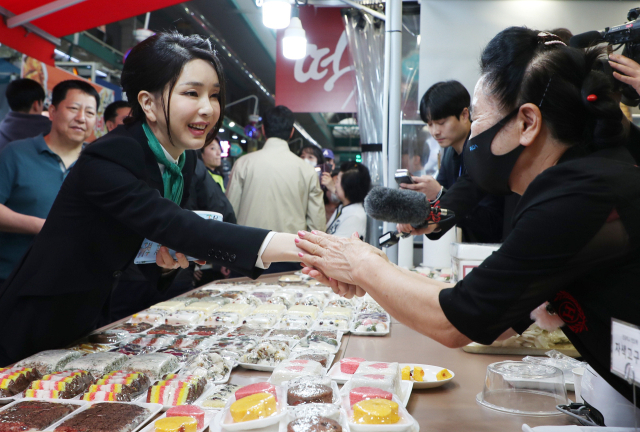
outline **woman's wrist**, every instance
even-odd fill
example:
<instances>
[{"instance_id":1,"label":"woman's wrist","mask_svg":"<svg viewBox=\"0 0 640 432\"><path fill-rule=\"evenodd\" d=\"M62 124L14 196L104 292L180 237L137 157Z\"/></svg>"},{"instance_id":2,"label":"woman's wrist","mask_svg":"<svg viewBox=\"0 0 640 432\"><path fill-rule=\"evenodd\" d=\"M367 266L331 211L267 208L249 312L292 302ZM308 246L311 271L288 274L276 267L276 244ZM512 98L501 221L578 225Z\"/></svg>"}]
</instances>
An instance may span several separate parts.
<instances>
[{"instance_id":1,"label":"woman's wrist","mask_svg":"<svg viewBox=\"0 0 640 432\"><path fill-rule=\"evenodd\" d=\"M355 265L352 274L353 279L355 284L362 287L366 287L371 281L375 279L372 275L376 274L381 268L386 268L390 263L386 257L386 255L382 255L369 253L364 255Z\"/></svg>"},{"instance_id":2,"label":"woman's wrist","mask_svg":"<svg viewBox=\"0 0 640 432\"><path fill-rule=\"evenodd\" d=\"M262 260L264 264L275 262L299 262L300 260L298 253L303 251L296 247L295 240L296 236L288 233L275 233L262 255Z\"/></svg>"}]
</instances>

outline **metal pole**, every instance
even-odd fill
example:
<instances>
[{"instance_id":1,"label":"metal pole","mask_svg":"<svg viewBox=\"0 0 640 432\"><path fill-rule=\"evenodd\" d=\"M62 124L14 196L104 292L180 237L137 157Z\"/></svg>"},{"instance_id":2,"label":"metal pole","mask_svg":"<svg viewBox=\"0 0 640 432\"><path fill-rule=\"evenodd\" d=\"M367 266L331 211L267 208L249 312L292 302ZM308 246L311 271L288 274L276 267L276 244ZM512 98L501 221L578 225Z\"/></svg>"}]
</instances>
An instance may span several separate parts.
<instances>
[{"instance_id":1,"label":"metal pole","mask_svg":"<svg viewBox=\"0 0 640 432\"><path fill-rule=\"evenodd\" d=\"M44 5L28 11L19 15L15 15L7 20L6 24L8 28L13 28L25 24L42 17L52 14L69 7L85 1L86 0L56 0L56 1L44 3Z\"/></svg>"},{"instance_id":2,"label":"metal pole","mask_svg":"<svg viewBox=\"0 0 640 432\"><path fill-rule=\"evenodd\" d=\"M150 17L150 12L147 12L145 18L144 29L147 30L149 25Z\"/></svg>"},{"instance_id":3,"label":"metal pole","mask_svg":"<svg viewBox=\"0 0 640 432\"><path fill-rule=\"evenodd\" d=\"M390 55L384 59L389 66L389 84L388 123L388 162L387 183L388 187L398 188L394 178L395 171L400 167L401 149L401 66L402 44L402 0L389 0L386 4L387 8L386 13L387 18L385 32L385 37L390 40ZM398 245L387 248L387 255L392 262L398 264ZM395 224L385 223L385 231L395 230Z\"/></svg>"}]
</instances>

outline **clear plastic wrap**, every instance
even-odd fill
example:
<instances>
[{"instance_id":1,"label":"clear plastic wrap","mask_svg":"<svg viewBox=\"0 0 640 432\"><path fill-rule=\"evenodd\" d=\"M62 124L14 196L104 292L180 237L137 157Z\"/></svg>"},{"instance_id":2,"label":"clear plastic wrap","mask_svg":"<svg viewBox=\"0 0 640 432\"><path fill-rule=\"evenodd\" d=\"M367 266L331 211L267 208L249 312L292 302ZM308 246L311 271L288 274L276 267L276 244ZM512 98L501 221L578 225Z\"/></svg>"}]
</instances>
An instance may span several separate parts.
<instances>
[{"instance_id":1,"label":"clear plastic wrap","mask_svg":"<svg viewBox=\"0 0 640 432\"><path fill-rule=\"evenodd\" d=\"M219 325L210 326L206 325L198 326L194 328L187 333L189 335L214 336L221 336L227 334L230 330L230 328L225 326Z\"/></svg>"},{"instance_id":2,"label":"clear plastic wrap","mask_svg":"<svg viewBox=\"0 0 640 432\"><path fill-rule=\"evenodd\" d=\"M160 310L149 309L132 315L131 323L146 323L154 325L164 323L165 317L167 315L166 311Z\"/></svg>"},{"instance_id":3,"label":"clear plastic wrap","mask_svg":"<svg viewBox=\"0 0 640 432\"><path fill-rule=\"evenodd\" d=\"M44 430L75 411L85 405L77 402L70 403L47 401L26 400L24 401L19 401L0 409L0 425L2 429L10 431L33 430Z\"/></svg>"},{"instance_id":4,"label":"clear plastic wrap","mask_svg":"<svg viewBox=\"0 0 640 432\"><path fill-rule=\"evenodd\" d=\"M100 402L92 404L88 409L80 411L63 422L55 430L66 431L77 431L108 430L111 432L128 432L133 430L149 418L152 413L151 410L143 406L136 404L112 402Z\"/></svg>"},{"instance_id":5,"label":"clear plastic wrap","mask_svg":"<svg viewBox=\"0 0 640 432\"><path fill-rule=\"evenodd\" d=\"M228 400L240 387L240 386L233 384L227 384L223 385L215 386L205 397L198 405L203 408L208 409L223 409L225 406Z\"/></svg>"},{"instance_id":6,"label":"clear plastic wrap","mask_svg":"<svg viewBox=\"0 0 640 432\"><path fill-rule=\"evenodd\" d=\"M147 334L152 335L156 334L159 335L178 335L187 333L192 326L186 325L180 325L162 324L148 331Z\"/></svg>"},{"instance_id":7,"label":"clear plastic wrap","mask_svg":"<svg viewBox=\"0 0 640 432\"><path fill-rule=\"evenodd\" d=\"M269 341L262 341L247 353L241 356L240 361L241 363L271 366L278 364L285 360L289 357L291 351L289 345L284 341L267 340Z\"/></svg>"},{"instance_id":8,"label":"clear plastic wrap","mask_svg":"<svg viewBox=\"0 0 640 432\"><path fill-rule=\"evenodd\" d=\"M18 362L15 367L21 368L25 367L30 368L35 368L43 375L63 370L64 368L69 362L82 356L80 352L62 349L63 350L49 350L40 352Z\"/></svg>"},{"instance_id":9,"label":"clear plastic wrap","mask_svg":"<svg viewBox=\"0 0 640 432\"><path fill-rule=\"evenodd\" d=\"M94 376L86 371L73 371L59 372L43 376L41 380L33 381L24 393L24 397L42 399L71 399L86 391L94 380Z\"/></svg>"},{"instance_id":10,"label":"clear plastic wrap","mask_svg":"<svg viewBox=\"0 0 640 432\"><path fill-rule=\"evenodd\" d=\"M159 353L154 353L152 354L146 354L130 358L122 367L123 370L131 372L141 372L149 376L152 381L164 375L177 369L179 365L179 362L177 358L169 354Z\"/></svg>"},{"instance_id":11,"label":"clear plastic wrap","mask_svg":"<svg viewBox=\"0 0 640 432\"><path fill-rule=\"evenodd\" d=\"M173 313L165 318L166 324L177 325L199 325L204 321L205 317L204 313L200 311L186 311L182 310Z\"/></svg>"},{"instance_id":12,"label":"clear plastic wrap","mask_svg":"<svg viewBox=\"0 0 640 432\"><path fill-rule=\"evenodd\" d=\"M215 382L222 381L227 378L231 370L231 364L217 353L203 353L195 356L189 360L181 370L181 372L204 377L211 381Z\"/></svg>"},{"instance_id":13,"label":"clear plastic wrap","mask_svg":"<svg viewBox=\"0 0 640 432\"><path fill-rule=\"evenodd\" d=\"M127 332L131 334L137 334L142 333L154 327L153 325L145 322L141 322L137 323L127 322L129 323L124 323L114 328L114 330L122 330Z\"/></svg>"},{"instance_id":14,"label":"clear plastic wrap","mask_svg":"<svg viewBox=\"0 0 640 432\"><path fill-rule=\"evenodd\" d=\"M85 370L91 373L94 377L101 376L107 373L120 369L128 359L128 357L121 353L105 352L107 353L100 353L90 354L70 362L65 366L65 370Z\"/></svg>"},{"instance_id":15,"label":"clear plastic wrap","mask_svg":"<svg viewBox=\"0 0 640 432\"><path fill-rule=\"evenodd\" d=\"M278 385L296 378L306 376L322 376L324 372L320 363L310 360L305 360L296 359L292 360L284 360L275 368L270 378L270 382L273 384Z\"/></svg>"}]
</instances>

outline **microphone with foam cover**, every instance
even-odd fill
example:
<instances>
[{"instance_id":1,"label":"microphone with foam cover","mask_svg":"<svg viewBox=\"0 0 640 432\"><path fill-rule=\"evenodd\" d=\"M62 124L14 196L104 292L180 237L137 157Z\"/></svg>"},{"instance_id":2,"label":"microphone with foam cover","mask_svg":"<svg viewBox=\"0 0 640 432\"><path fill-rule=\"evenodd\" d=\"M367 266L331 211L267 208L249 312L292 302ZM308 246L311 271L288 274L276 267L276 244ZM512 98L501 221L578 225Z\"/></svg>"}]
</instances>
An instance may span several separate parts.
<instances>
[{"instance_id":1,"label":"microphone with foam cover","mask_svg":"<svg viewBox=\"0 0 640 432\"><path fill-rule=\"evenodd\" d=\"M569 45L570 47L581 48L586 48L594 45L604 41L604 31L590 31L575 35L570 38Z\"/></svg>"},{"instance_id":2,"label":"microphone with foam cover","mask_svg":"<svg viewBox=\"0 0 640 432\"><path fill-rule=\"evenodd\" d=\"M431 207L424 194L415 191L403 189L394 189L382 187L374 187L368 194L365 199L364 203L365 213L375 219L395 223L410 224L416 226L423 224L429 216L431 212Z\"/></svg>"}]
</instances>

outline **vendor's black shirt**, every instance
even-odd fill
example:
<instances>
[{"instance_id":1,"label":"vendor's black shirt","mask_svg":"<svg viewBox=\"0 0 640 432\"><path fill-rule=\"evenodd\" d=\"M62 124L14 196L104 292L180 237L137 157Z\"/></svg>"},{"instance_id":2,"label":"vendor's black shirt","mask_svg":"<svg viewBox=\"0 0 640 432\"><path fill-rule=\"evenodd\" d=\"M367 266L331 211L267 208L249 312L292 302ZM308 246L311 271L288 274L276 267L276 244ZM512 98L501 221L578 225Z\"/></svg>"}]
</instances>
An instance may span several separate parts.
<instances>
[{"instance_id":1,"label":"vendor's black shirt","mask_svg":"<svg viewBox=\"0 0 640 432\"><path fill-rule=\"evenodd\" d=\"M611 317L640 326L640 169L626 149L622 147L580 156L578 150L568 150L557 165L546 170L533 180L519 202L513 221L513 229L501 247L453 288L440 291L440 303L447 318L459 331L476 342L490 344L504 331L529 319L530 312L545 301L549 301L566 324L563 331L588 363L617 390L631 400L630 385L609 372Z\"/></svg>"}]
</instances>

